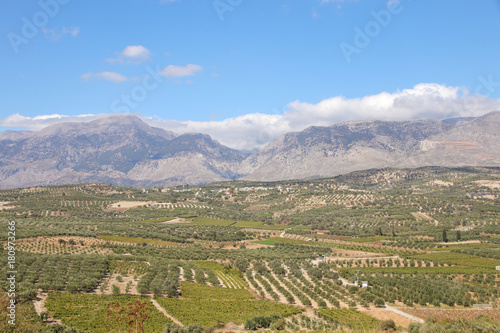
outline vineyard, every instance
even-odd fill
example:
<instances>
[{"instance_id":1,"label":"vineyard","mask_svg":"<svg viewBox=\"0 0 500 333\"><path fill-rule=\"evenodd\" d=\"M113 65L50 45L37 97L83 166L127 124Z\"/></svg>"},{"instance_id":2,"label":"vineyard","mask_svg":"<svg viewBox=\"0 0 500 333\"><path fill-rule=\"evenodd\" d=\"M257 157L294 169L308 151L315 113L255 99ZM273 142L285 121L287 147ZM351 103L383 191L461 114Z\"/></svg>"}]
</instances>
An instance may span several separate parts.
<instances>
[{"instance_id":1,"label":"vineyard","mask_svg":"<svg viewBox=\"0 0 500 333\"><path fill-rule=\"evenodd\" d=\"M376 328L379 324L379 321L369 316L363 314L351 308L349 309L332 309L326 310L326 309L319 311L319 315L323 317L333 321L343 326L346 326L355 329L367 330Z\"/></svg>"},{"instance_id":2,"label":"vineyard","mask_svg":"<svg viewBox=\"0 0 500 333\"><path fill-rule=\"evenodd\" d=\"M221 283L219 284L228 288L237 288L235 289L247 288L247 284L245 282L242 278L243 273L239 270L231 267L227 265L222 265L215 262L209 261L202 261L200 262L195 262L197 266L203 267L214 272Z\"/></svg>"},{"instance_id":3,"label":"vineyard","mask_svg":"<svg viewBox=\"0 0 500 333\"><path fill-rule=\"evenodd\" d=\"M159 297L157 300L167 312L171 314L185 324L192 323L198 324L207 327L213 327L222 326L230 322L241 324L247 319L258 315L267 314L265 315L275 314L283 317L287 317L303 311L292 306L277 304L273 302L264 300L256 300L248 290L240 289L213 287L184 282L181 286L182 299L163 298Z\"/></svg>"},{"instance_id":4,"label":"vineyard","mask_svg":"<svg viewBox=\"0 0 500 333\"><path fill-rule=\"evenodd\" d=\"M155 333L162 333L166 323L171 322L153 306L149 300L135 297L125 296L108 296L84 294L70 294L50 293L45 303L47 308L55 318L59 318L68 325L92 332L109 332L111 328L117 329L118 325L124 329L128 327L125 316L121 316L117 324L115 316L108 321L108 306L112 307L118 304L125 307L127 303L134 302L137 300L147 301L147 311L144 312L150 317L144 321L145 331Z\"/></svg>"}]
</instances>

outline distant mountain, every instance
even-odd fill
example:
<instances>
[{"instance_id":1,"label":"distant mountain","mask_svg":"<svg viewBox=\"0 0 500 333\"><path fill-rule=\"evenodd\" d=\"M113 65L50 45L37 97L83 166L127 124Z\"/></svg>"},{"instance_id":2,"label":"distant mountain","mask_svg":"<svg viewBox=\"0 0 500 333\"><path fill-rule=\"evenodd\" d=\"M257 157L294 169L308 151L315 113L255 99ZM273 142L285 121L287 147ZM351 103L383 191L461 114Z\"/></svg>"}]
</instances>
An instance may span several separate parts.
<instances>
[{"instance_id":1,"label":"distant mountain","mask_svg":"<svg viewBox=\"0 0 500 333\"><path fill-rule=\"evenodd\" d=\"M406 158L400 161L396 166L413 167L430 165L441 166L500 166L500 111L495 111L467 122L462 121L447 131L431 136L420 142L408 152Z\"/></svg>"},{"instance_id":2,"label":"distant mountain","mask_svg":"<svg viewBox=\"0 0 500 333\"><path fill-rule=\"evenodd\" d=\"M156 155L137 163L134 168L129 171L128 175L131 180L142 183L152 182L158 184L169 185L176 184L201 184L224 180L236 179L240 175L236 172L240 164L244 160L244 155L213 140L206 134L189 133L177 137L167 142L158 148Z\"/></svg>"},{"instance_id":3,"label":"distant mountain","mask_svg":"<svg viewBox=\"0 0 500 333\"><path fill-rule=\"evenodd\" d=\"M103 182L127 186L167 186L183 184L198 184L235 179L258 180L282 180L298 178L328 177L360 170L387 167L456 166L500 166L500 112L496 111L479 118L459 118L443 121L429 120L391 121L352 121L325 127L311 127L301 132L285 134L254 154L248 156L222 145L205 134L191 133L180 135L150 126L135 116L114 116L100 119L87 123L62 123L48 127L38 132L21 132L9 131L0 133L0 188L8 188L88 182Z\"/></svg>"},{"instance_id":4,"label":"distant mountain","mask_svg":"<svg viewBox=\"0 0 500 333\"><path fill-rule=\"evenodd\" d=\"M136 116L114 116L97 120L87 123L62 123L48 127L38 132L23 132L17 135L10 133L0 135L0 187L5 188L85 182L109 182L120 185L141 186L182 184L187 183L201 183L222 180L236 176L235 171L244 156L234 150L221 145L206 135L196 134L187 134L179 136L174 133L149 126Z\"/></svg>"},{"instance_id":5,"label":"distant mountain","mask_svg":"<svg viewBox=\"0 0 500 333\"><path fill-rule=\"evenodd\" d=\"M393 122L385 121L353 121L326 127L311 127L301 132L285 134L245 160L240 167L240 173L245 175L242 179L253 180L282 180L296 178L327 177L366 169L388 167L448 166L469 165L496 166L500 165L500 112L492 112L482 117L469 119L463 118L459 121L414 120Z\"/></svg>"}]
</instances>

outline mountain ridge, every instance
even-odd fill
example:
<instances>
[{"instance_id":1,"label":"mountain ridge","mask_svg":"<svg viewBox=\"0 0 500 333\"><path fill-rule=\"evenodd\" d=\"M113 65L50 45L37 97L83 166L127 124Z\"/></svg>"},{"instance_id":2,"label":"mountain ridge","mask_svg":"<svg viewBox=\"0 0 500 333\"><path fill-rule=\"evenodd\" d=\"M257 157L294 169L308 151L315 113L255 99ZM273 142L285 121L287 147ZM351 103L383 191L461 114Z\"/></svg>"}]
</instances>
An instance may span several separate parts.
<instances>
[{"instance_id":1,"label":"mountain ridge","mask_svg":"<svg viewBox=\"0 0 500 333\"><path fill-rule=\"evenodd\" d=\"M149 126L136 116L130 115L111 116L88 122L68 122L49 126L37 132L21 132L9 131L0 133L0 188L7 188L87 182L103 182L127 186L167 186L183 184L200 184L228 180L284 180L298 178L328 177L360 170L389 167L454 166L500 166L500 138L497 130L500 126L500 111L493 111L481 117L473 118L455 118L444 120L419 119L402 121L362 120L351 121L325 126L311 126L299 132L287 133L268 143L265 147L250 155L242 153L223 145L206 134L196 133L177 134L160 128Z\"/></svg>"}]
</instances>

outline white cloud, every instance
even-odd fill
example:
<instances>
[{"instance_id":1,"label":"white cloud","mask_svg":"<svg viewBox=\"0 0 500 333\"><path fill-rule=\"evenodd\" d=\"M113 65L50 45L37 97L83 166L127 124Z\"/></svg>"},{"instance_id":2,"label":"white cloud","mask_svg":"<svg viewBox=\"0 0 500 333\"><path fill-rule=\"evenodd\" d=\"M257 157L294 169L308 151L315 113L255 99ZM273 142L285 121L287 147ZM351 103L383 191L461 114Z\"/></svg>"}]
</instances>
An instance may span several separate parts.
<instances>
[{"instance_id":1,"label":"white cloud","mask_svg":"<svg viewBox=\"0 0 500 333\"><path fill-rule=\"evenodd\" d=\"M170 130L179 134L192 132L205 133L221 143L235 149L246 150L250 151L263 146L272 140L283 134L292 130L284 119L282 115L277 114L273 115L268 114L254 113L226 119L219 121L183 121L169 120L154 118L142 118L150 125Z\"/></svg>"},{"instance_id":2,"label":"white cloud","mask_svg":"<svg viewBox=\"0 0 500 333\"><path fill-rule=\"evenodd\" d=\"M177 133L194 132L207 133L223 144L236 149L251 150L265 146L269 142L288 132L301 131L310 126L329 126L333 124L350 120L367 120L371 119L388 120L401 120L425 118L441 119L464 116L480 116L492 110L500 110L500 100L492 99L482 95L470 95L466 90L456 87L450 87L437 84L419 84L413 88L391 93L385 92L361 98L350 99L340 96L324 100L316 104L295 101L288 104L282 114L248 114L219 121L196 122L192 121L178 121L155 119L146 120L149 124L171 130Z\"/></svg>"},{"instance_id":3,"label":"white cloud","mask_svg":"<svg viewBox=\"0 0 500 333\"><path fill-rule=\"evenodd\" d=\"M144 47L139 45L140 46L127 46L122 53L122 55L128 58L136 59L141 60L145 60L149 59L150 51Z\"/></svg>"},{"instance_id":4,"label":"white cloud","mask_svg":"<svg viewBox=\"0 0 500 333\"><path fill-rule=\"evenodd\" d=\"M167 77L178 77L193 76L198 72L204 69L202 68L204 67L197 65L193 64L189 64L185 66L180 66L170 65L166 67L162 70L159 73Z\"/></svg>"},{"instance_id":5,"label":"white cloud","mask_svg":"<svg viewBox=\"0 0 500 333\"><path fill-rule=\"evenodd\" d=\"M53 29L42 27L42 31L44 34L45 38L46 38L52 41L56 41L66 35L71 35L69 36L76 37L79 33L81 28L77 27L71 28L63 27L63 28L59 30L57 29Z\"/></svg>"},{"instance_id":6,"label":"white cloud","mask_svg":"<svg viewBox=\"0 0 500 333\"><path fill-rule=\"evenodd\" d=\"M500 99L493 99L483 95L471 94L463 88L446 86L438 84L419 84L412 88L391 93L385 92L360 98L349 99L339 96L324 100L316 104L297 101L292 102L287 105L283 113L275 114L252 113L217 121L216 119L205 121L180 121L141 116L150 125L170 130L180 134L190 132L197 132L209 134L221 143L235 149L246 150L253 150L261 147L285 133L295 131L300 131L310 126L326 126L349 120L367 120L371 119L388 120L401 120L425 118L440 119L464 116L480 116L490 111L500 110ZM107 115L87 115L75 116L55 115L28 117L16 114L0 120L0 126L7 127L18 127L36 130L55 123L66 121L90 121Z\"/></svg>"},{"instance_id":7,"label":"white cloud","mask_svg":"<svg viewBox=\"0 0 500 333\"><path fill-rule=\"evenodd\" d=\"M33 117L29 117L21 115L17 113L9 116L5 118L0 120L0 126L11 127L25 128L29 130L37 131L51 125L63 122L85 122L94 120L100 117L97 115L89 114L77 115L73 116L56 114L46 115L41 115Z\"/></svg>"},{"instance_id":8,"label":"white cloud","mask_svg":"<svg viewBox=\"0 0 500 333\"><path fill-rule=\"evenodd\" d=\"M98 73L86 73L82 75L81 74L81 79L85 81L88 81L92 79L102 79L111 82L116 83L120 83L128 81L127 77L119 73L113 72L102 72Z\"/></svg>"},{"instance_id":9,"label":"white cloud","mask_svg":"<svg viewBox=\"0 0 500 333\"><path fill-rule=\"evenodd\" d=\"M396 120L401 120L423 118L441 119L453 117L468 116L480 116L491 110L500 109L500 100L492 99L482 95L470 95L467 90L457 87L450 87L437 84L418 84L414 88L390 93L385 92L375 95L352 99L347 99L343 97L336 97L324 100L316 104L295 101L289 104L285 116L293 128L301 124L318 125L327 125L343 121L363 119Z\"/></svg>"},{"instance_id":10,"label":"white cloud","mask_svg":"<svg viewBox=\"0 0 500 333\"><path fill-rule=\"evenodd\" d=\"M116 58L109 58L105 60L110 63L131 64L138 64L150 60L151 51L141 45L132 45L127 47L121 52L120 52Z\"/></svg>"},{"instance_id":11,"label":"white cloud","mask_svg":"<svg viewBox=\"0 0 500 333\"><path fill-rule=\"evenodd\" d=\"M319 125L326 126L331 124L349 120L369 119L390 120L400 120L424 118L439 119L467 116L480 116L489 111L500 109L500 100L492 99L482 95L470 95L467 90L457 87L451 87L430 83L421 83L410 89L406 89L392 93L385 92L378 94L361 98L347 99L341 96L324 100L316 104L295 101L289 104L284 116L292 128L296 128L302 125Z\"/></svg>"}]
</instances>

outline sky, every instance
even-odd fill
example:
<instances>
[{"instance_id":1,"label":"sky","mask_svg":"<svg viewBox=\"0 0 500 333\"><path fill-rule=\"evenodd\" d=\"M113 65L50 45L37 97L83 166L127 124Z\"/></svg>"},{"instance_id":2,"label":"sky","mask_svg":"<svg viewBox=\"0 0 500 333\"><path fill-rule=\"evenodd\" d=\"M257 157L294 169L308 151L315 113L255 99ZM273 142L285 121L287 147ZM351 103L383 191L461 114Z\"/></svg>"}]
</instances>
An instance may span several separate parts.
<instances>
[{"instance_id":1,"label":"sky","mask_svg":"<svg viewBox=\"0 0 500 333\"><path fill-rule=\"evenodd\" d=\"M463 116L478 116L500 108L500 0L126 0L2 0L0 15L0 130L39 130L46 126L63 121L89 121L111 114L131 113L139 116L149 124L177 132L204 132L231 148L249 151L259 148L286 132L300 131L312 125L325 126L349 120L402 120L422 118L442 119Z\"/></svg>"}]
</instances>

